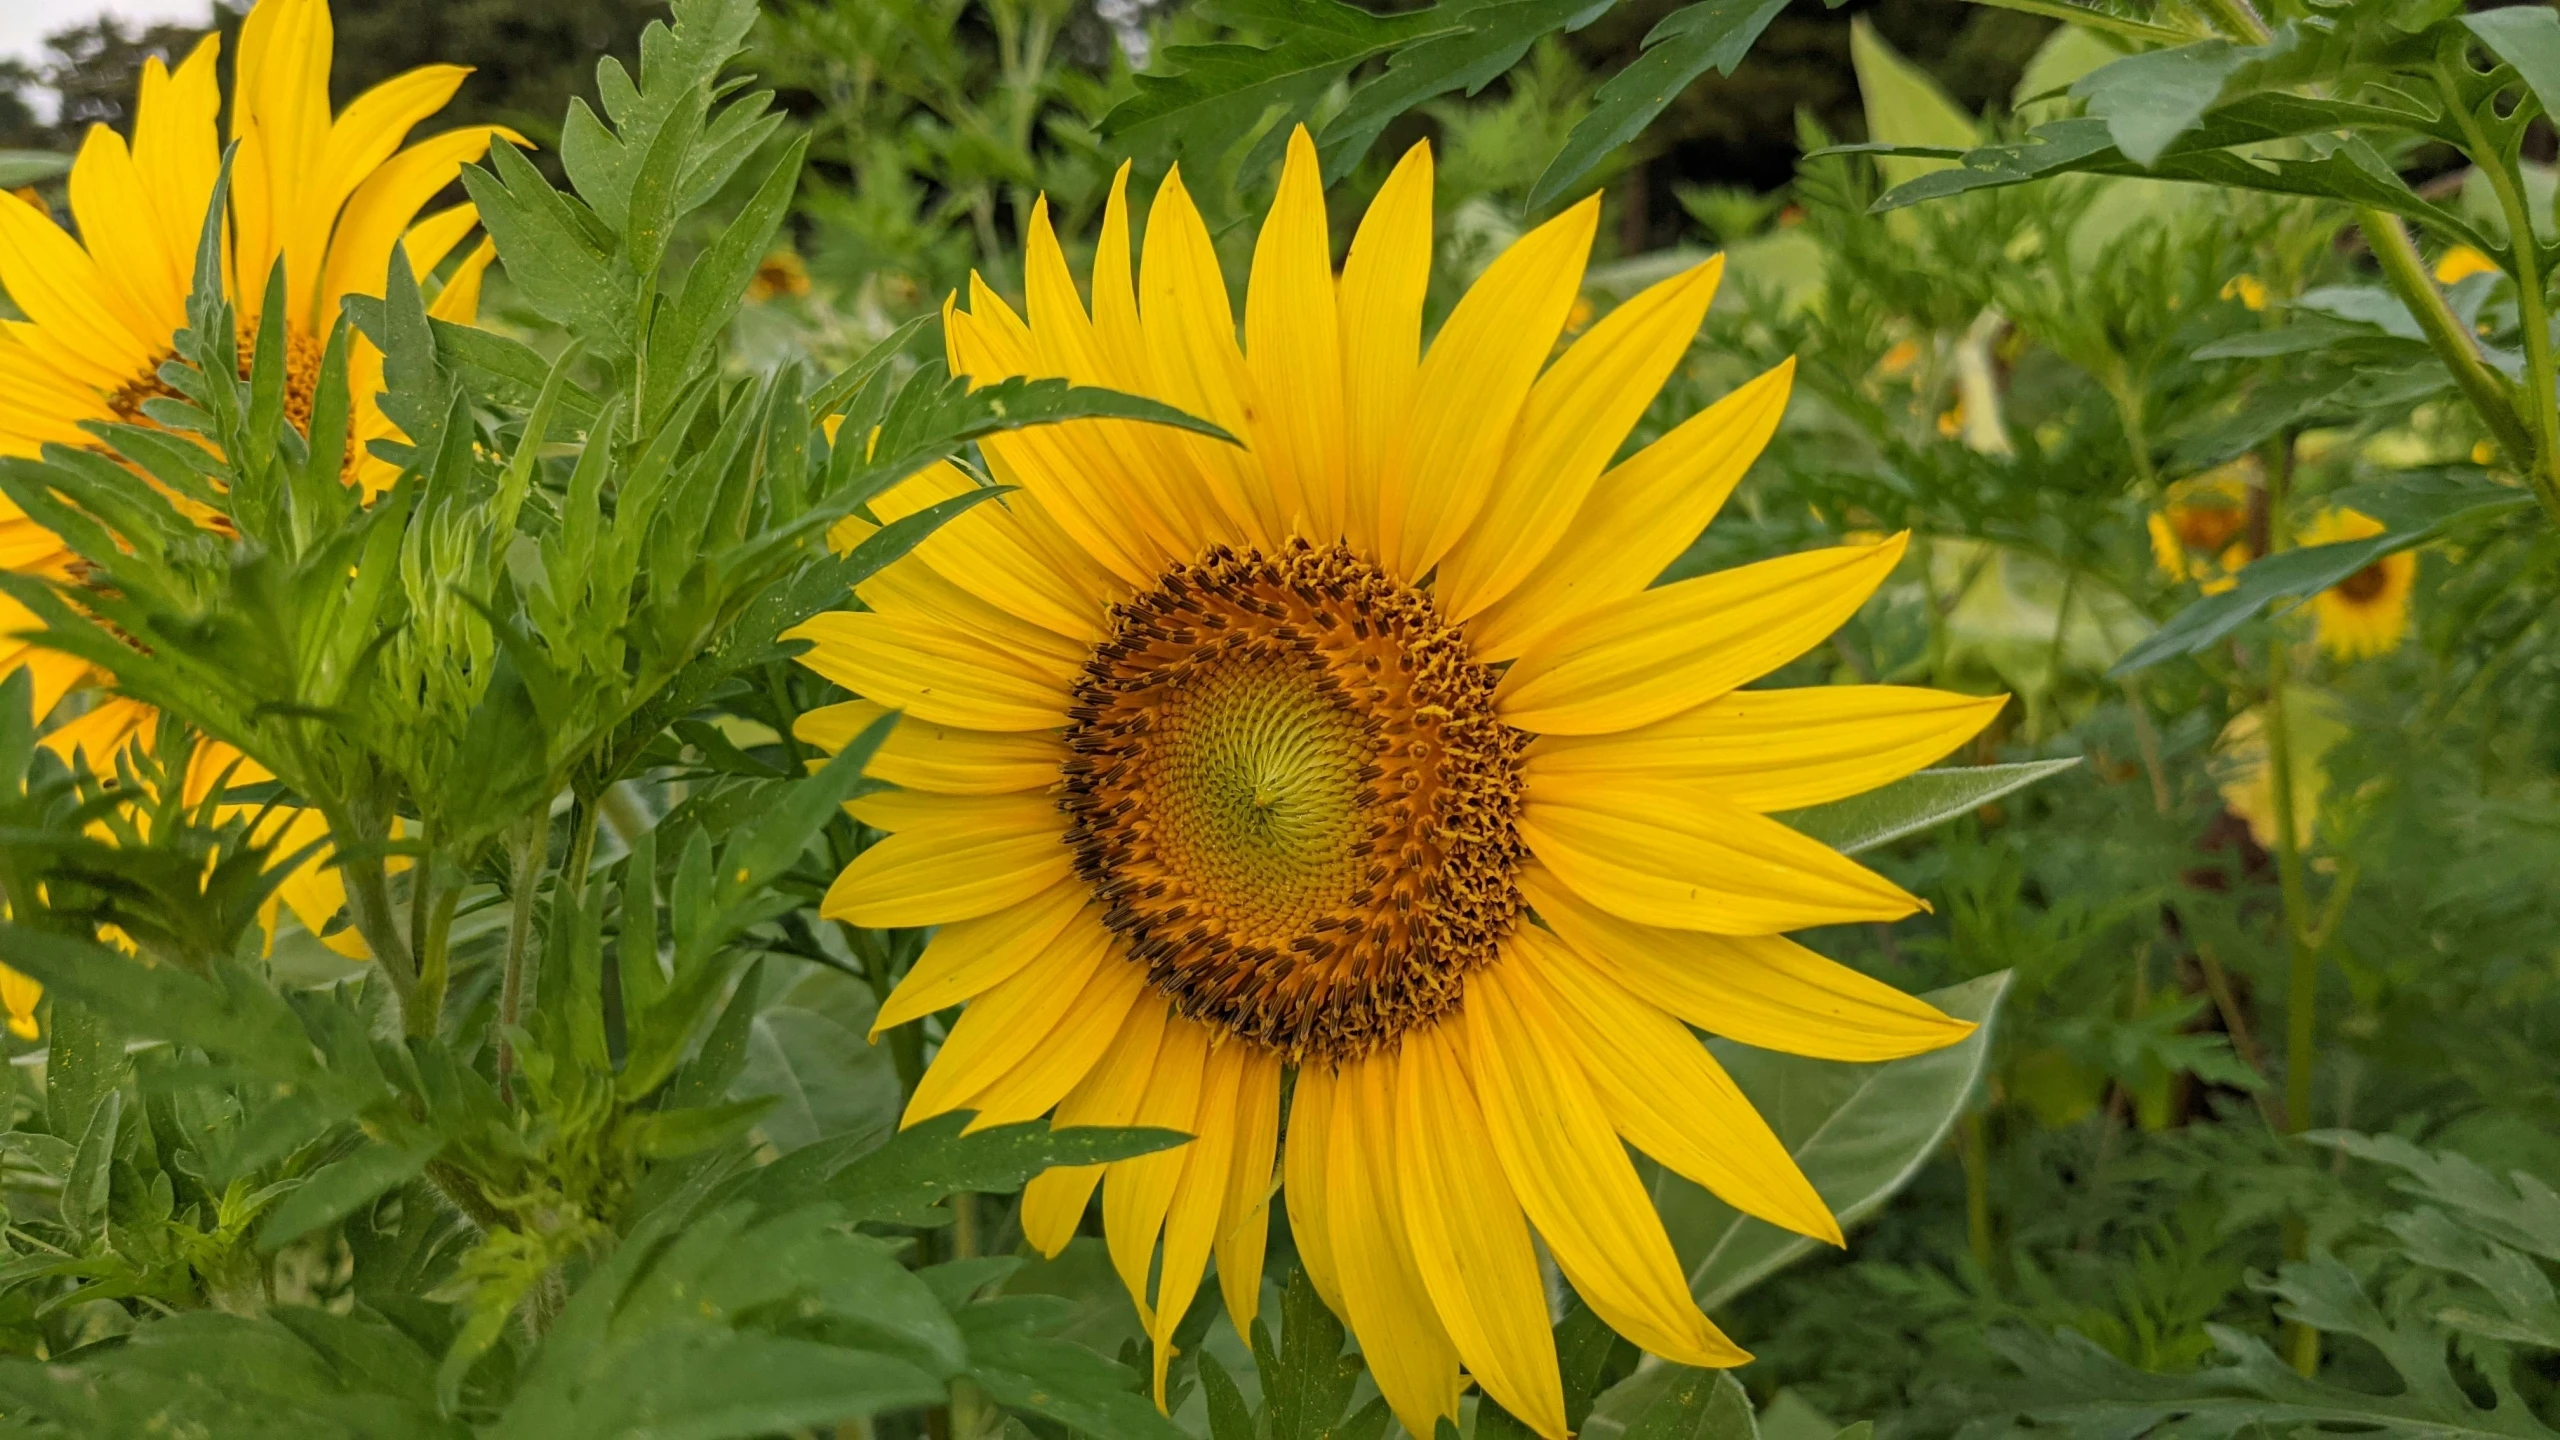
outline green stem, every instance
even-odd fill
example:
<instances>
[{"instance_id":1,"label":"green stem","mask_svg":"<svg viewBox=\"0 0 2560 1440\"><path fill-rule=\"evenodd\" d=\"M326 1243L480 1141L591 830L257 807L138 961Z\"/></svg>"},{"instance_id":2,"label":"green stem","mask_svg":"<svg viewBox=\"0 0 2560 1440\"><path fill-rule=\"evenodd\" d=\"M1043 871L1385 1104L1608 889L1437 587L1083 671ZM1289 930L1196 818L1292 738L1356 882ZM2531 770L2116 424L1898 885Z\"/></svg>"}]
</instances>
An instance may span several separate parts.
<instances>
[{"instance_id":1,"label":"green stem","mask_svg":"<svg viewBox=\"0 0 2560 1440\"><path fill-rule=\"evenodd\" d=\"M2536 482L2536 493L2555 520L2560 520L2560 493L2548 488L2537 460L2534 435L2516 411L2509 385L2487 363L2472 332L2455 316L2427 270L2404 225L2397 217L2370 207L2358 207L2355 214L2367 243L2390 286L2416 318L2427 341L2448 368L2458 388L2509 457Z\"/></svg>"},{"instance_id":2,"label":"green stem","mask_svg":"<svg viewBox=\"0 0 2560 1440\"><path fill-rule=\"evenodd\" d=\"M2560 520L2560 369L2555 369L2550 315L2539 268L2538 246L2532 215L2518 179L2462 100L2456 82L2439 67L2438 84L2448 112L2458 122L2479 173L2486 177L2504 215L2514 261L2520 323L2526 356L2527 378L2522 398L2533 433L2534 449L2526 466L2536 493L2555 520Z\"/></svg>"},{"instance_id":3,"label":"green stem","mask_svg":"<svg viewBox=\"0 0 2560 1440\"><path fill-rule=\"evenodd\" d=\"M416 976L412 954L398 926L382 855L375 848L385 837L385 828L362 823L371 817L339 804L322 806L331 834L342 846L360 847L360 853L350 855L342 848L338 858L351 920L391 985L405 1015L415 1002Z\"/></svg>"},{"instance_id":4,"label":"green stem","mask_svg":"<svg viewBox=\"0 0 2560 1440\"><path fill-rule=\"evenodd\" d=\"M2229 36L2254 44L2263 44L2272 37L2269 28L2246 0L2205 0L2205 9Z\"/></svg>"},{"instance_id":5,"label":"green stem","mask_svg":"<svg viewBox=\"0 0 2560 1440\"><path fill-rule=\"evenodd\" d=\"M601 813L601 797L592 800L581 796L573 807L571 848L560 878L568 903L573 909L583 906Z\"/></svg>"},{"instance_id":6,"label":"green stem","mask_svg":"<svg viewBox=\"0 0 2560 1440\"><path fill-rule=\"evenodd\" d=\"M508 838L510 858L510 919L503 961L500 1005L496 1020L497 1036L496 1076L502 1097L508 1097L514 1061L511 1036L520 1019L537 891L547 849L548 815L546 810L521 819Z\"/></svg>"},{"instance_id":7,"label":"green stem","mask_svg":"<svg viewBox=\"0 0 2560 1440\"><path fill-rule=\"evenodd\" d=\"M449 949L451 925L463 887L457 884L441 887L428 897L419 918L421 932L418 937L419 973L415 1002L405 1013L408 1034L423 1038L432 1037L439 1031L449 979ZM432 888L432 855L420 859L417 885L423 890Z\"/></svg>"}]
</instances>

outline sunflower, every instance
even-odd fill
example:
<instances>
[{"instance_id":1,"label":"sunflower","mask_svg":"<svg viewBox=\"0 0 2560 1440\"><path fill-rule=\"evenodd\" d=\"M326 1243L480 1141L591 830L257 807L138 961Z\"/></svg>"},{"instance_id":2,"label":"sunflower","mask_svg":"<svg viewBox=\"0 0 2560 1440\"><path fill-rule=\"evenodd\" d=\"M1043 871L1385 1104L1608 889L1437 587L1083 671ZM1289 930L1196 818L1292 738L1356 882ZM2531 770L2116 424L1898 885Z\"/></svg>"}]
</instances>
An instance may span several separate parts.
<instances>
[{"instance_id":1,"label":"sunflower","mask_svg":"<svg viewBox=\"0 0 2560 1440\"><path fill-rule=\"evenodd\" d=\"M2406 635L2417 568L2417 555L2404 549L2374 561L2313 598L2315 637L2322 650L2341 660L2383 656L2398 647ZM2334 508L2322 512L2301 534L2304 546L2366 539L2384 532L2383 524L2352 509Z\"/></svg>"},{"instance_id":2,"label":"sunflower","mask_svg":"<svg viewBox=\"0 0 2560 1440\"><path fill-rule=\"evenodd\" d=\"M2207 595L2231 589L2237 573L2253 558L2247 539L2251 508L2251 489L2257 462L2251 456L2169 486L2163 507L2148 516L2148 529L2156 564L2173 582L2195 581Z\"/></svg>"},{"instance_id":3,"label":"sunflower","mask_svg":"<svg viewBox=\"0 0 2560 1440\"><path fill-rule=\"evenodd\" d=\"M871 767L898 787L857 801L856 815L887 833L840 874L823 912L867 927L939 927L877 1019L886 1028L962 1005L904 1117L1167 1126L1195 1137L1177 1150L1038 1177L1022 1200L1026 1237L1056 1254L1100 1191L1106 1245L1152 1339L1159 1401L1173 1334L1212 1263L1239 1329L1255 1315L1271 1197L1284 1196L1305 1273L1358 1336L1378 1386L1413 1434L1455 1414L1464 1374L1543 1436L1566 1432L1536 1239L1601 1319L1659 1356L1722 1367L1747 1357L1703 1316L1622 1140L1756 1216L1836 1244L1841 1231L1807 1178L1688 1025L1792 1053L1871 1062L1951 1044L1971 1027L1782 937L1796 927L1903 917L1919 900L1768 816L1901 777L1976 734L2003 702L1894 687L1740 690L1846 621L1898 562L1904 539L1814 551L1648 589L1710 519L1779 422L1792 366L1766 373L1615 466L1610 460L1690 346L1721 272L1713 259L1634 296L1553 355L1580 289L1597 197L1522 236L1472 284L1425 351L1420 333L1433 230L1430 151L1409 151L1364 217L1337 277L1314 146L1298 132L1254 250L1241 347L1209 232L1175 172L1158 189L1134 277L1125 165L1109 197L1085 306L1042 205L1029 221L1026 319L980 282L943 312L951 366L972 377L1058 376L1150 395L1223 425L1242 445L1119 421L1082 421L990 438L987 464L1016 493L968 512L858 590L866 609L811 620L805 662L862 698L805 716L800 734L832 747L887 710L902 714ZM875 509L888 522L972 483L947 465L911 478Z\"/></svg>"},{"instance_id":4,"label":"sunflower","mask_svg":"<svg viewBox=\"0 0 2560 1440\"><path fill-rule=\"evenodd\" d=\"M325 0L259 0L243 22L234 73L229 137L240 146L232 170L226 284L238 313L245 374L271 272L282 266L289 416L307 426L325 343L346 296L384 294L394 244L403 245L415 274L428 274L473 233L478 215L468 203L419 216L495 138L520 139L497 126L451 129L402 148L407 133L449 101L468 69L426 66L377 84L332 117L329 97L333 24ZM130 139L101 124L88 131L67 182L76 239L29 197L0 192L0 283L25 319L0 323L0 455L33 456L47 443L96 448L86 423L147 422L146 402L172 393L157 376L183 326L199 240L221 164L219 37L208 37L172 71L155 58L145 61ZM368 452L370 441L400 436L379 405L383 355L359 335L349 347L350 428L346 479L372 493L389 485L398 468ZM20 604L0 596L0 673L30 669L40 718L83 682L110 686L113 678L23 638L37 623ZM157 727L147 706L107 695L47 738L62 753L83 747L96 763ZM76 559L58 537L0 498L0 566L17 573L64 579ZM335 872L315 859L286 884L283 897L317 934L344 900ZM483 272L495 253L485 239L459 263L428 306L438 319L474 319ZM240 757L210 742L190 770L218 775ZM244 782L267 778L250 765L234 773ZM352 934L332 942L363 954ZM316 821L284 819L298 833Z\"/></svg>"}]
</instances>

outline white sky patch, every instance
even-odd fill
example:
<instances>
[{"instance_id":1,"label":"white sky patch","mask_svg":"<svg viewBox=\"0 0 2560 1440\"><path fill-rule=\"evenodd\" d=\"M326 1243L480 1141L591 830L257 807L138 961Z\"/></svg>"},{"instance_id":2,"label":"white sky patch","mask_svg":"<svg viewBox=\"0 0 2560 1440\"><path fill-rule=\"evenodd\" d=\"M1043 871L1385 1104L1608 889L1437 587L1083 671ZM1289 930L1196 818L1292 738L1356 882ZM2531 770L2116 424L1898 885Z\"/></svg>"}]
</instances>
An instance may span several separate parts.
<instances>
[{"instance_id":1,"label":"white sky patch","mask_svg":"<svg viewBox=\"0 0 2560 1440\"><path fill-rule=\"evenodd\" d=\"M36 63L42 59L44 36L110 14L127 23L128 30L139 30L157 22L172 21L198 26L211 24L211 0L0 0L0 57ZM54 100L50 92L38 92L35 98L40 108L50 111Z\"/></svg>"}]
</instances>

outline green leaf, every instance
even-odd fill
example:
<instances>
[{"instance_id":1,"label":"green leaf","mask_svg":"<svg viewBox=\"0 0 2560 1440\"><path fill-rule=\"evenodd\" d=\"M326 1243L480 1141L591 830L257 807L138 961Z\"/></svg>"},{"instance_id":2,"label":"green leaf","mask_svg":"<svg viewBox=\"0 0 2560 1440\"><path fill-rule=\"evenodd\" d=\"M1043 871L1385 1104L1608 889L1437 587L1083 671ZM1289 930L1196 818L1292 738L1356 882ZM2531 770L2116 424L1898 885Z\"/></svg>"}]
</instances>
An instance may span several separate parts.
<instances>
[{"instance_id":1,"label":"green leaf","mask_svg":"<svg viewBox=\"0 0 2560 1440\"><path fill-rule=\"evenodd\" d=\"M1539 37L1586 22L1614 0L1494 0L1470 5L1444 4L1452 29L1407 45L1393 53L1383 73L1354 89L1347 104L1327 122L1317 141L1328 185L1350 172L1370 150L1381 132L1398 117L1436 97L1461 90L1471 96L1510 70Z\"/></svg>"},{"instance_id":2,"label":"green leaf","mask_svg":"<svg viewBox=\"0 0 2560 1440\"><path fill-rule=\"evenodd\" d=\"M729 841L724 853L717 897L722 905L735 905L767 886L799 860L806 847L822 832L844 803L865 787L864 769L899 720L896 714L884 715L858 734L814 774L786 786L782 802Z\"/></svg>"},{"instance_id":3,"label":"green leaf","mask_svg":"<svg viewBox=\"0 0 2560 1440\"><path fill-rule=\"evenodd\" d=\"M1591 1440L1760 1440L1752 1403L1731 1373L1664 1363L1615 1387L1595 1408L1583 1433Z\"/></svg>"},{"instance_id":4,"label":"green leaf","mask_svg":"<svg viewBox=\"0 0 2560 1440\"><path fill-rule=\"evenodd\" d=\"M1253 1415L1235 1381L1215 1355L1204 1349L1198 1355L1196 1365L1206 1408L1211 1440L1256 1440Z\"/></svg>"},{"instance_id":5,"label":"green leaf","mask_svg":"<svg viewBox=\"0 0 2560 1440\"><path fill-rule=\"evenodd\" d=\"M0 149L0 188L16 189L37 184L66 174L70 170L72 157L54 152L22 149Z\"/></svg>"},{"instance_id":6,"label":"green leaf","mask_svg":"<svg viewBox=\"0 0 2560 1440\"><path fill-rule=\"evenodd\" d=\"M581 99L572 100L561 148L563 167L583 198L618 232L629 224L633 190L667 120L709 88L743 43L758 14L754 0L683 0L672 8L673 25L653 20L641 35L640 76L636 87L619 60L609 56L598 61L598 88L618 134L605 128Z\"/></svg>"},{"instance_id":7,"label":"green leaf","mask_svg":"<svg viewBox=\"0 0 2560 1440\"><path fill-rule=\"evenodd\" d=\"M1191 160L1195 187L1210 176L1259 173L1275 157L1292 124L1311 118L1335 85L1360 63L1410 44L1456 31L1449 4L1385 16L1341 0L1207 0L1193 13L1231 34L1238 31L1271 37L1267 46L1232 41L1165 47L1153 68L1135 77L1136 92L1103 117L1100 129L1113 142L1152 144ZM1234 158L1247 139L1256 139L1253 153Z\"/></svg>"},{"instance_id":8,"label":"green leaf","mask_svg":"<svg viewBox=\"0 0 2560 1440\"><path fill-rule=\"evenodd\" d=\"M2199 599L2128 650L2109 672L2111 677L2128 676L2164 660L2201 652L2278 602L2291 601L2275 612L2279 617L2390 554L2422 544L2465 520L2502 513L2531 504L2530 497L2512 492L2485 495L2476 489L2449 495L2447 508L2435 511L2433 519L2364 539L2291 549L2259 558L2241 571L2231 589Z\"/></svg>"},{"instance_id":9,"label":"green leaf","mask_svg":"<svg viewBox=\"0 0 2560 1440\"><path fill-rule=\"evenodd\" d=\"M2258 57L2256 51L2216 38L2194 44L2131 55L2102 67L2076 82L2069 93L2087 102L2089 113L2106 121L2111 140L2126 157L2147 168L2175 139L2198 126L2207 110L2220 99L2227 81Z\"/></svg>"},{"instance_id":10,"label":"green leaf","mask_svg":"<svg viewBox=\"0 0 2560 1440\"><path fill-rule=\"evenodd\" d=\"M1784 5L1786 0L1699 0L1668 13L1645 37L1643 52L1598 89L1589 112L1577 124L1530 190L1529 207L1536 211L1553 203L1610 153L1638 136L1686 87L1711 68L1729 76Z\"/></svg>"},{"instance_id":11,"label":"green leaf","mask_svg":"<svg viewBox=\"0 0 2560 1440\"><path fill-rule=\"evenodd\" d=\"M2461 22L2498 59L2513 67L2546 115L2560 116L2560 15L2543 5L2524 5L2462 16Z\"/></svg>"},{"instance_id":12,"label":"green leaf","mask_svg":"<svg viewBox=\"0 0 2560 1440\"><path fill-rule=\"evenodd\" d=\"M1959 1115L1971 1104L1988 1056L1994 1015L2011 977L2002 971L1924 996L1947 1014L1981 1026L1961 1042L1938 1051L1882 1064L1842 1064L1761 1051L1720 1040L1707 1041L1749 1099L1768 1121L1846 1230L1875 1213L1936 1153ZM1694 1185L1666 1172L1654 1185L1657 1201L1700 1305L1712 1314L1777 1270L1813 1251L1821 1243L1740 1214Z\"/></svg>"},{"instance_id":13,"label":"green leaf","mask_svg":"<svg viewBox=\"0 0 2560 1440\"><path fill-rule=\"evenodd\" d=\"M1253 1344L1260 1375L1268 1440L1322 1440L1334 1431L1353 1397L1363 1369L1359 1357L1343 1354L1346 1330L1325 1304L1302 1268L1293 1268L1284 1287L1280 1310L1281 1338L1275 1355L1263 1325L1256 1323Z\"/></svg>"},{"instance_id":14,"label":"green leaf","mask_svg":"<svg viewBox=\"0 0 2560 1440\"><path fill-rule=\"evenodd\" d=\"M1033 1176L1054 1166L1092 1164L1133 1157L1187 1143L1189 1136L1165 1129L1089 1127L1051 1128L1046 1121L1024 1122L963 1134L973 1113L964 1111L931 1118L901 1131L889 1142L843 1168L826 1184L826 1194L858 1220L933 1226L946 1218L932 1208L943 1196L960 1191L994 1194L1015 1192Z\"/></svg>"},{"instance_id":15,"label":"green leaf","mask_svg":"<svg viewBox=\"0 0 2560 1440\"><path fill-rule=\"evenodd\" d=\"M824 1140L847 1138L862 1144L876 1144L893 1132L901 1101L889 1048L869 1043L865 1036L871 1013L868 990L841 973L821 972L809 975L792 989L785 1003L768 1006L754 1018L743 1070L732 1093L772 1095L778 1102L759 1122L760 1136L778 1152L792 1152Z\"/></svg>"},{"instance_id":16,"label":"green leaf","mask_svg":"<svg viewBox=\"0 0 2560 1440\"><path fill-rule=\"evenodd\" d=\"M271 1252L354 1212L357 1208L420 1176L443 1146L442 1136L422 1135L399 1144L366 1143L355 1153L328 1165L306 1178L276 1207L259 1231L258 1248Z\"/></svg>"},{"instance_id":17,"label":"green leaf","mask_svg":"<svg viewBox=\"0 0 2560 1440\"><path fill-rule=\"evenodd\" d=\"M2077 757L2016 763L1924 770L1859 796L1775 817L1846 854L1856 854L1920 832L2078 765Z\"/></svg>"},{"instance_id":18,"label":"green leaf","mask_svg":"<svg viewBox=\"0 0 2560 1440\"><path fill-rule=\"evenodd\" d=\"M1975 118L1958 108L1929 73L1899 53L1879 35L1865 17L1857 17L1851 25L1851 55L1871 140L1906 146L1969 146L1978 142L1982 133ZM1899 183L1927 171L1943 168L1943 161L1879 158L1878 164L1889 183Z\"/></svg>"},{"instance_id":19,"label":"green leaf","mask_svg":"<svg viewBox=\"0 0 2560 1440\"><path fill-rule=\"evenodd\" d=\"M968 1338L971 1376L990 1398L1004 1406L1050 1420L1098 1440L1187 1440L1186 1433L1157 1411L1141 1389L1141 1378L1128 1368L1074 1342L1023 1333L1000 1306L981 1305L961 1311L958 1318Z\"/></svg>"},{"instance_id":20,"label":"green leaf","mask_svg":"<svg viewBox=\"0 0 2560 1440\"><path fill-rule=\"evenodd\" d=\"M111 1183L111 1174L123 1105L123 1091L111 1088L101 1096L81 1135L58 1201L64 1226L86 1242L98 1238L105 1222Z\"/></svg>"}]
</instances>

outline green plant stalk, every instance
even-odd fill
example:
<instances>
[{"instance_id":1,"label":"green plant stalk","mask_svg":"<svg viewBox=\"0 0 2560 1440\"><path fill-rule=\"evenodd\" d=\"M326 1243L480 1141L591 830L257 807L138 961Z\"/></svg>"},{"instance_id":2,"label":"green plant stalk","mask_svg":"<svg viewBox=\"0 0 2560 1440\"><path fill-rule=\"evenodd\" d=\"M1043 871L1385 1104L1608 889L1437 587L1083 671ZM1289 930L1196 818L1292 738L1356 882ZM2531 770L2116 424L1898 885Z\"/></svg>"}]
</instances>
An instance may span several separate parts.
<instances>
[{"instance_id":1,"label":"green plant stalk","mask_svg":"<svg viewBox=\"0 0 2560 1440\"><path fill-rule=\"evenodd\" d=\"M339 856L351 921L374 955L378 966L390 983L405 1016L415 1006L416 978L412 955L397 923L382 856L369 848L364 854ZM384 839L383 828L362 823L370 814L361 815L349 806L324 803L321 807L333 836L353 839L359 846Z\"/></svg>"},{"instance_id":2,"label":"green plant stalk","mask_svg":"<svg viewBox=\"0 0 2560 1440\"><path fill-rule=\"evenodd\" d=\"M510 918L503 960L500 1006L495 1021L497 1046L496 1075L502 1098L509 1096L514 1060L511 1033L520 1020L536 898L548 837L547 810L523 818L508 838L510 858Z\"/></svg>"},{"instance_id":3,"label":"green plant stalk","mask_svg":"<svg viewBox=\"0 0 2560 1440\"><path fill-rule=\"evenodd\" d=\"M2459 122L2478 171L2486 177L2504 215L2514 258L2520 322L2526 355L2527 379L2522 398L2533 433L2534 449L2526 466L2535 492L2554 519L2560 521L2560 369L2555 369L2549 308L2539 267L2536 231L2519 180L2461 101L2455 84L2439 68L2439 87L2448 110Z\"/></svg>"},{"instance_id":4,"label":"green plant stalk","mask_svg":"<svg viewBox=\"0 0 2560 1440\"><path fill-rule=\"evenodd\" d=\"M2426 339L2449 369L2458 388L2503 449L2533 480L2537 497L2554 521L2560 524L2560 491L2549 484L2537 459L2534 434L2517 412L2507 383L2489 367L2472 334L2453 313L2426 269L2404 225L2394 215L2369 207L2358 207L2355 213L2359 225L2389 284L2417 320Z\"/></svg>"},{"instance_id":5,"label":"green plant stalk","mask_svg":"<svg viewBox=\"0 0 2560 1440\"><path fill-rule=\"evenodd\" d=\"M2203 8L2229 36L2254 44L2263 44L2272 37L2269 28L2246 0L2205 0Z\"/></svg>"},{"instance_id":6,"label":"green plant stalk","mask_svg":"<svg viewBox=\"0 0 2560 1440\"><path fill-rule=\"evenodd\" d=\"M417 883L423 892L432 889L421 909L416 949L420 961L415 1003L404 1012L408 1034L422 1038L432 1038L440 1027L450 974L449 954L451 925L463 887L458 884L432 888L432 855L420 859Z\"/></svg>"}]
</instances>

